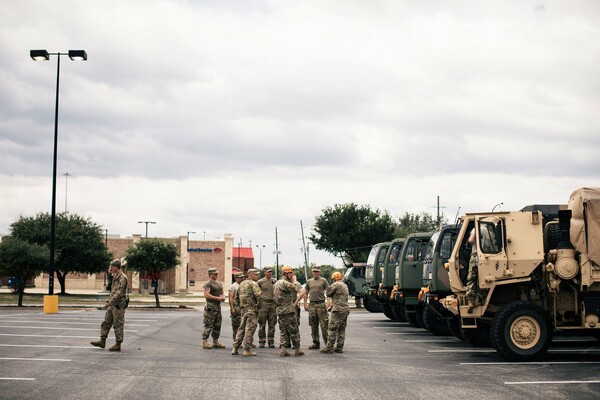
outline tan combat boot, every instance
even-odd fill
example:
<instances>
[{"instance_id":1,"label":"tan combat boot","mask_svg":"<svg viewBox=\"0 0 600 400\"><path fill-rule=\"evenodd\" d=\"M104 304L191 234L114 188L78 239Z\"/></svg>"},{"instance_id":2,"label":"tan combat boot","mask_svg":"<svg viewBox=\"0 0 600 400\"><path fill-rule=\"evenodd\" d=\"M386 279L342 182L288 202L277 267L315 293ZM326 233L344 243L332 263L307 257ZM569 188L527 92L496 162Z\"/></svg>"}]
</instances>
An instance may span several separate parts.
<instances>
[{"instance_id":1,"label":"tan combat boot","mask_svg":"<svg viewBox=\"0 0 600 400\"><path fill-rule=\"evenodd\" d=\"M288 353L285 347L280 347L280 348L279 356L282 357L286 357L290 356L290 355L289 351Z\"/></svg>"},{"instance_id":2,"label":"tan combat boot","mask_svg":"<svg viewBox=\"0 0 600 400\"><path fill-rule=\"evenodd\" d=\"M300 348L296 348L295 351L294 356L303 356L305 354Z\"/></svg>"},{"instance_id":3,"label":"tan combat boot","mask_svg":"<svg viewBox=\"0 0 600 400\"><path fill-rule=\"evenodd\" d=\"M467 311L470 315L472 313L475 306L474 301L473 299L469 298L468 297L467 302L468 307Z\"/></svg>"},{"instance_id":4,"label":"tan combat boot","mask_svg":"<svg viewBox=\"0 0 600 400\"><path fill-rule=\"evenodd\" d=\"M320 347L320 343L313 343L312 345L307 348L309 349L319 349Z\"/></svg>"},{"instance_id":5,"label":"tan combat boot","mask_svg":"<svg viewBox=\"0 0 600 400\"><path fill-rule=\"evenodd\" d=\"M321 348L320 353L332 353L333 351L333 349L328 347L322 349Z\"/></svg>"},{"instance_id":6,"label":"tan combat boot","mask_svg":"<svg viewBox=\"0 0 600 400\"><path fill-rule=\"evenodd\" d=\"M114 345L107 350L111 351L115 351L120 352L121 350L121 342L116 342L115 345Z\"/></svg>"},{"instance_id":7,"label":"tan combat boot","mask_svg":"<svg viewBox=\"0 0 600 400\"><path fill-rule=\"evenodd\" d=\"M105 348L106 342L106 338L102 338L98 341L94 341L90 342L91 345L102 348Z\"/></svg>"},{"instance_id":8,"label":"tan combat boot","mask_svg":"<svg viewBox=\"0 0 600 400\"><path fill-rule=\"evenodd\" d=\"M335 348L332 350L336 353L343 353L343 349L341 348Z\"/></svg>"},{"instance_id":9,"label":"tan combat boot","mask_svg":"<svg viewBox=\"0 0 600 400\"><path fill-rule=\"evenodd\" d=\"M226 347L224 345L220 344L218 339L214 339L213 341L212 348L219 349L225 349Z\"/></svg>"},{"instance_id":10,"label":"tan combat boot","mask_svg":"<svg viewBox=\"0 0 600 400\"><path fill-rule=\"evenodd\" d=\"M210 344L209 344L207 339L203 339L203 349L212 349L213 346Z\"/></svg>"},{"instance_id":11,"label":"tan combat boot","mask_svg":"<svg viewBox=\"0 0 600 400\"><path fill-rule=\"evenodd\" d=\"M238 350L238 348L234 346L232 350L231 355L239 355Z\"/></svg>"},{"instance_id":12,"label":"tan combat boot","mask_svg":"<svg viewBox=\"0 0 600 400\"><path fill-rule=\"evenodd\" d=\"M249 350L244 349L243 356L248 357L252 356L256 356L256 353L252 352L253 351Z\"/></svg>"}]
</instances>

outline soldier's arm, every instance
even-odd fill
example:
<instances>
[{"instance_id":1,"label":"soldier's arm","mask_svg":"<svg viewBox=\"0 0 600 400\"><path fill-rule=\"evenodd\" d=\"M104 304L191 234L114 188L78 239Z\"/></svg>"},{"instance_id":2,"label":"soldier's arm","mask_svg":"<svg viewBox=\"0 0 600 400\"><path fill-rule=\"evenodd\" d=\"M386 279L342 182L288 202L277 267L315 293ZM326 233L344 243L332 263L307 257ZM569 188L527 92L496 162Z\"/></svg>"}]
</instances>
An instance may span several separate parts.
<instances>
[{"instance_id":1,"label":"soldier's arm","mask_svg":"<svg viewBox=\"0 0 600 400\"><path fill-rule=\"evenodd\" d=\"M230 309L231 314L234 315L235 313L234 304L233 306L234 300L234 294L231 288L230 288L228 292L228 297Z\"/></svg>"},{"instance_id":2,"label":"soldier's arm","mask_svg":"<svg viewBox=\"0 0 600 400\"><path fill-rule=\"evenodd\" d=\"M113 286L113 290L109 299L106 306L114 306L122 300L125 296L126 285L126 281L121 275L118 279L113 279Z\"/></svg>"},{"instance_id":3,"label":"soldier's arm","mask_svg":"<svg viewBox=\"0 0 600 400\"><path fill-rule=\"evenodd\" d=\"M257 305L259 305L260 306L262 302L262 291L259 286L255 284L252 288L253 290L254 295L257 301Z\"/></svg>"},{"instance_id":4,"label":"soldier's arm","mask_svg":"<svg viewBox=\"0 0 600 400\"><path fill-rule=\"evenodd\" d=\"M308 300L308 293L310 289L310 286L307 280L307 282L305 285L304 293L302 297L303 297L304 301L304 307L305 311L308 311L307 298Z\"/></svg>"}]
</instances>

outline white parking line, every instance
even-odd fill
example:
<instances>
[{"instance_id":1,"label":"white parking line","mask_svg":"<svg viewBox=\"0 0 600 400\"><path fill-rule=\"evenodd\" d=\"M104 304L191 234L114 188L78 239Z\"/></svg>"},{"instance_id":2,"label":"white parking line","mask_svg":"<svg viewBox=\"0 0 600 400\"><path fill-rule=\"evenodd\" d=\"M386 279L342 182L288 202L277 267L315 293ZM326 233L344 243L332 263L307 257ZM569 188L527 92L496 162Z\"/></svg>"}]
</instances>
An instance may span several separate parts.
<instances>
[{"instance_id":1,"label":"white parking line","mask_svg":"<svg viewBox=\"0 0 600 400\"><path fill-rule=\"evenodd\" d=\"M403 329L406 327L402 326L375 326L370 328L374 329Z\"/></svg>"},{"instance_id":2,"label":"white parking line","mask_svg":"<svg viewBox=\"0 0 600 400\"><path fill-rule=\"evenodd\" d=\"M33 381L36 379L34 378L27 378L9 377L0 377L0 380L15 380L19 381L23 380L24 381Z\"/></svg>"},{"instance_id":3,"label":"white parking line","mask_svg":"<svg viewBox=\"0 0 600 400\"><path fill-rule=\"evenodd\" d=\"M54 359L34 358L27 358L7 357L0 357L0 360L7 360L26 361L52 361L65 362L69 362L73 360L69 359Z\"/></svg>"},{"instance_id":4,"label":"white parking line","mask_svg":"<svg viewBox=\"0 0 600 400\"><path fill-rule=\"evenodd\" d=\"M87 346L80 346L58 345L28 345L6 344L0 344L0 347L16 347L37 348L67 348L86 349L95 350L99 348Z\"/></svg>"},{"instance_id":5,"label":"white parking line","mask_svg":"<svg viewBox=\"0 0 600 400\"><path fill-rule=\"evenodd\" d=\"M49 324L55 324L76 325L99 325L103 321L93 322L73 322L53 321L49 321L27 320L4 320L1 322L6 323L8 322L13 323L26 323ZM129 326L144 327L148 327L152 325L136 324L130 324L125 321L125 325Z\"/></svg>"},{"instance_id":6,"label":"white parking line","mask_svg":"<svg viewBox=\"0 0 600 400\"><path fill-rule=\"evenodd\" d=\"M75 338L92 339L96 339L99 337L97 336L85 336L63 335L39 335L31 334L33 335L23 334L1 334L0 332L0 336L21 337L32 337L53 338Z\"/></svg>"},{"instance_id":7,"label":"white parking line","mask_svg":"<svg viewBox=\"0 0 600 400\"><path fill-rule=\"evenodd\" d=\"M497 351L494 349L478 349L466 348L464 349L444 349L432 350L428 350L429 353L494 353Z\"/></svg>"},{"instance_id":8,"label":"white parking line","mask_svg":"<svg viewBox=\"0 0 600 400\"><path fill-rule=\"evenodd\" d=\"M441 338L439 339L435 339L415 340L405 340L406 343L444 343L457 342L461 341L457 338Z\"/></svg>"},{"instance_id":9,"label":"white parking line","mask_svg":"<svg viewBox=\"0 0 600 400\"><path fill-rule=\"evenodd\" d=\"M387 332L384 334L389 335L431 335L431 333L429 332Z\"/></svg>"},{"instance_id":10,"label":"white parking line","mask_svg":"<svg viewBox=\"0 0 600 400\"><path fill-rule=\"evenodd\" d=\"M534 381L512 382L504 382L504 384L509 385L518 385L533 384L537 385L542 384L600 384L600 380L596 381L588 381L583 380L579 381Z\"/></svg>"},{"instance_id":11,"label":"white parking line","mask_svg":"<svg viewBox=\"0 0 600 400\"><path fill-rule=\"evenodd\" d=\"M66 329L70 330L87 331L96 331L99 329L97 328L89 328L57 327L45 327L25 326L0 326L0 328L14 328L19 329L17 328L26 329L32 329L53 330L66 330ZM138 332L138 330L124 330L124 332Z\"/></svg>"}]
</instances>

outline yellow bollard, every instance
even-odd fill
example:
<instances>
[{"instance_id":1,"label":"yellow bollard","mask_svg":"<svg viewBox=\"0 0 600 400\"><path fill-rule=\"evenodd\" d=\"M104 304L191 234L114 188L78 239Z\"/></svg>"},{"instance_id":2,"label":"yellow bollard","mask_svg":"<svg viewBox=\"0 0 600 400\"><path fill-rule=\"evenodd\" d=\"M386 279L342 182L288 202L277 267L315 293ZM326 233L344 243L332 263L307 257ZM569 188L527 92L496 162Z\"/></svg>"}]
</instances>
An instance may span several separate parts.
<instances>
[{"instance_id":1,"label":"yellow bollard","mask_svg":"<svg viewBox=\"0 0 600 400\"><path fill-rule=\"evenodd\" d=\"M43 312L46 314L54 313L58 313L58 296L56 295L45 295L44 297L44 301Z\"/></svg>"}]
</instances>

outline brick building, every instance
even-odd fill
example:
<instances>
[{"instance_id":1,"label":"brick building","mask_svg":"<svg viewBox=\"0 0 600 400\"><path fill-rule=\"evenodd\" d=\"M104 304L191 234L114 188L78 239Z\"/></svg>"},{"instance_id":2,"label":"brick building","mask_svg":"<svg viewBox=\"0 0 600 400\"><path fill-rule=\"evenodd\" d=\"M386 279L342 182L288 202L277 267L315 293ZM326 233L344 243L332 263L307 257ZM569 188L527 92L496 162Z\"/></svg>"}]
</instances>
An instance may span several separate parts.
<instances>
[{"instance_id":1,"label":"brick building","mask_svg":"<svg viewBox=\"0 0 600 400\"><path fill-rule=\"evenodd\" d=\"M208 279L208 268L216 268L219 272L219 281L223 282L226 288L233 282L232 274L240 270L245 272L254 266L252 247L233 247L233 238L231 234L225 234L223 240L189 240L187 236L164 239L172 243L177 247L179 255L179 264L173 269L162 273L159 283L159 293L201 292L203 283ZM103 290L106 284L106 273L97 274L68 274L66 280L66 290L72 289ZM126 249L145 238L139 235L123 238L116 235L106 237L106 246L116 259L124 257ZM131 292L136 293L153 292L149 280L142 274L129 272L125 269L130 282ZM48 287L48 274L44 274L35 279L35 287Z\"/></svg>"}]
</instances>

